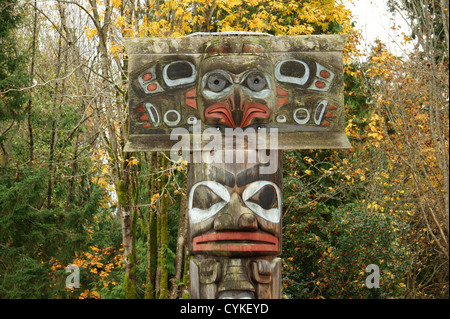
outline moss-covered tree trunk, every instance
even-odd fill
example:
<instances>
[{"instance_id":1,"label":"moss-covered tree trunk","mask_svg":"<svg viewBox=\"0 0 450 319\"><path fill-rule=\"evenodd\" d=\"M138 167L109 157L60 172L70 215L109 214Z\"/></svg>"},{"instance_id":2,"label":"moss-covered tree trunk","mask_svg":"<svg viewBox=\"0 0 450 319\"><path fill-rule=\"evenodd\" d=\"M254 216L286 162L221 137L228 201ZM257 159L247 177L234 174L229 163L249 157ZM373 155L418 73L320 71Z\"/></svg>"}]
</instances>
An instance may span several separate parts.
<instances>
[{"instance_id":1,"label":"moss-covered tree trunk","mask_svg":"<svg viewBox=\"0 0 450 319\"><path fill-rule=\"evenodd\" d=\"M156 211L156 222L155 220L156 228L156 243L155 247L156 251L156 262L155 285L155 298L159 300L160 294L160 287L161 265L161 200L158 196L158 201L155 201ZM156 160L154 169L154 173L156 174L155 180L156 185L155 192L159 196L161 193L161 187L162 183L158 173L161 167L161 156L158 151L156 154Z\"/></svg>"},{"instance_id":2,"label":"moss-covered tree trunk","mask_svg":"<svg viewBox=\"0 0 450 319\"><path fill-rule=\"evenodd\" d=\"M179 286L181 279L183 269L183 265L184 247L186 242L187 232L187 196L183 196L181 200L179 216L178 228L177 241L175 263L175 276L171 279L172 285L170 295L170 299L176 299L178 294ZM186 180L182 188L185 189L186 187Z\"/></svg>"},{"instance_id":3,"label":"moss-covered tree trunk","mask_svg":"<svg viewBox=\"0 0 450 319\"><path fill-rule=\"evenodd\" d=\"M157 233L157 214L155 209L152 204L153 197L157 192L157 181L153 175L158 170L157 156L157 152L151 152L150 169L151 170L148 183L148 211L147 234L147 275L145 297L147 299L154 299L156 290L155 283L157 268L157 254L158 250Z\"/></svg>"},{"instance_id":4,"label":"moss-covered tree trunk","mask_svg":"<svg viewBox=\"0 0 450 319\"><path fill-rule=\"evenodd\" d=\"M190 287L189 266L189 262L190 256L187 252L187 243L185 240L184 251L184 264L183 275L182 284L180 288L181 292L181 298L184 299L189 299L190 297Z\"/></svg>"},{"instance_id":5,"label":"moss-covered tree trunk","mask_svg":"<svg viewBox=\"0 0 450 319\"><path fill-rule=\"evenodd\" d=\"M136 263L135 265L136 258L134 238L135 222L136 217L133 206L134 207L132 199L131 186L132 180L130 174L129 159L132 153L125 153L122 175L122 179L118 181L117 187L117 191L119 206L122 222L122 232L124 255L125 278L124 279L124 291L126 299L132 299L136 298Z\"/></svg>"},{"instance_id":6,"label":"moss-covered tree trunk","mask_svg":"<svg viewBox=\"0 0 450 319\"><path fill-rule=\"evenodd\" d=\"M161 244L160 265L161 269L160 284L160 299L168 299L168 270L167 265L168 243L168 219L167 214L168 202L168 198L166 186L167 182L167 175L164 171L161 178L161 225L160 232ZM167 159L165 154L161 154L161 167L166 170L167 163Z\"/></svg>"}]
</instances>

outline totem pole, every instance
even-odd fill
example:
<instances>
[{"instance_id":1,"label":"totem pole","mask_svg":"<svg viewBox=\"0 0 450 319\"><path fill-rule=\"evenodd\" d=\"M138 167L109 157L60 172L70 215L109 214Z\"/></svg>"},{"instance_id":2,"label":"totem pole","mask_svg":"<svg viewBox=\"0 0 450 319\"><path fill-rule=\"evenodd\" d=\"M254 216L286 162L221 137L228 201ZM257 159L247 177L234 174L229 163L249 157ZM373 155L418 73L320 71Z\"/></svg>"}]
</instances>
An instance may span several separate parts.
<instances>
[{"instance_id":1,"label":"totem pole","mask_svg":"<svg viewBox=\"0 0 450 319\"><path fill-rule=\"evenodd\" d=\"M281 297L281 258L282 182L281 151L288 149L351 148L344 132L343 73L342 52L347 37L343 35L305 36L273 36L266 34L232 32L199 34L177 38L130 39L126 44L129 55L129 135L125 151L171 151L171 155L181 153L188 162L188 242L190 261L191 298L219 298L276 299Z\"/></svg>"}]
</instances>

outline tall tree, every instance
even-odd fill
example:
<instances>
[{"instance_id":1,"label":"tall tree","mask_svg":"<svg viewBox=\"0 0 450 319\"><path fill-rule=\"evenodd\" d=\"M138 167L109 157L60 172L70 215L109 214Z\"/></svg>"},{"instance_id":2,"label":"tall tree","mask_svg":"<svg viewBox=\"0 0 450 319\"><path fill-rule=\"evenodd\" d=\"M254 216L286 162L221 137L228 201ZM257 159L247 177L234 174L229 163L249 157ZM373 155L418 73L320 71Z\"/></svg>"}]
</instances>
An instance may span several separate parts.
<instances>
[{"instance_id":1,"label":"tall tree","mask_svg":"<svg viewBox=\"0 0 450 319\"><path fill-rule=\"evenodd\" d=\"M24 89L29 85L29 78L27 68L27 55L19 50L18 42L15 34L23 18L23 12L17 0L2 0L0 3L0 21L3 21L0 25L0 144L3 155L3 166L7 166L8 156L8 151L3 143L14 124L23 114L23 106L27 98L27 93Z\"/></svg>"},{"instance_id":2,"label":"tall tree","mask_svg":"<svg viewBox=\"0 0 450 319\"><path fill-rule=\"evenodd\" d=\"M367 83L374 101L376 113L373 117L372 135L380 134L379 145L391 158L398 171L402 171L409 190L408 202L411 207L411 231L408 237L408 243L411 247L410 259L411 269L408 273L407 290L410 297L448 296L449 220L449 104L448 98L449 82L448 1L420 0L404 1L390 1L391 6L397 13L407 17L413 34L405 37L405 41L414 44L414 50L406 57L395 57L380 43L376 44L370 58L371 64L367 70L368 79Z\"/></svg>"}]
</instances>

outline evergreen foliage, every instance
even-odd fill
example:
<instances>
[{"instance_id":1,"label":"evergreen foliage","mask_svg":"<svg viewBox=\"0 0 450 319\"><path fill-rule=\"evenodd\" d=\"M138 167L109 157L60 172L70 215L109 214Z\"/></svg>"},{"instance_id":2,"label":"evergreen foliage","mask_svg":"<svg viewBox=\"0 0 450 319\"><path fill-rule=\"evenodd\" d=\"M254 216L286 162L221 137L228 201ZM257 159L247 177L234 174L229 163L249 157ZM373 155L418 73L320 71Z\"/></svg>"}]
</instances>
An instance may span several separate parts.
<instances>
[{"instance_id":1,"label":"evergreen foliage","mask_svg":"<svg viewBox=\"0 0 450 319\"><path fill-rule=\"evenodd\" d=\"M339 1L203 0L143 1L54 1L54 7L37 0L37 11L29 1L0 0L0 298L189 298L189 255L177 246L182 198L186 198L186 162L169 163L163 153L125 153L123 148L128 130L127 113L127 58L122 42L125 37L178 36L197 31L250 30L278 35L349 33L344 55L346 132L354 148L350 150L298 150L283 152L283 242L282 293L284 298L448 298L448 217L442 208L448 201L448 95L448 35L445 28L448 23L448 1L436 1L418 11L422 15L415 21L413 11L418 1L390 1L394 9L409 10L407 15L417 25L412 36L424 41L416 53L404 58L395 57L378 41L365 62L358 62L357 44L360 38L343 3ZM365 286L366 267L371 264L379 265L381 289L370 289ZM68 264L79 268L80 288L68 288L65 284ZM34 88L30 97L29 55L35 63ZM411 165L400 159L408 155L421 169L413 170ZM35 21L38 31L32 39L29 20ZM176 265L176 251L184 252L180 265ZM419 191L415 180L423 181L424 189ZM24 110L28 110L28 118L23 118Z\"/></svg>"},{"instance_id":2,"label":"evergreen foliage","mask_svg":"<svg viewBox=\"0 0 450 319\"><path fill-rule=\"evenodd\" d=\"M23 17L23 13L17 0L2 0L0 3L0 92L0 121L4 121L10 119L18 119L22 114L23 105L27 97L26 91L22 90L29 85L28 80L29 78L27 70L27 55L22 52L18 46L18 42L15 35L17 27L19 27ZM0 139L3 137L0 134Z\"/></svg>"}]
</instances>

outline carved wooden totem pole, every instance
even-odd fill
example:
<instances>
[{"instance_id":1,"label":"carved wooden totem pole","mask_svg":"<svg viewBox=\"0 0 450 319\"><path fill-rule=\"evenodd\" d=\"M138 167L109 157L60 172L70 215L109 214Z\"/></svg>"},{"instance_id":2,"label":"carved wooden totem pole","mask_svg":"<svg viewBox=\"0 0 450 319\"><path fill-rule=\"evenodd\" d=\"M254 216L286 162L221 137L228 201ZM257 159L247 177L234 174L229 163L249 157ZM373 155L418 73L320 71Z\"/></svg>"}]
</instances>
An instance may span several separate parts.
<instances>
[{"instance_id":1,"label":"carved wooden totem pole","mask_svg":"<svg viewBox=\"0 0 450 319\"><path fill-rule=\"evenodd\" d=\"M344 132L343 74L342 51L347 37L340 35L314 36L275 36L247 33L217 33L175 38L131 39L126 44L129 55L129 136L125 151L181 151L188 162L188 236L190 263L191 298L241 298L276 299L281 297L281 250L282 182L281 149L351 148Z\"/></svg>"}]
</instances>

